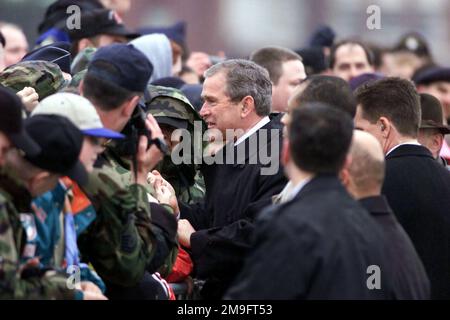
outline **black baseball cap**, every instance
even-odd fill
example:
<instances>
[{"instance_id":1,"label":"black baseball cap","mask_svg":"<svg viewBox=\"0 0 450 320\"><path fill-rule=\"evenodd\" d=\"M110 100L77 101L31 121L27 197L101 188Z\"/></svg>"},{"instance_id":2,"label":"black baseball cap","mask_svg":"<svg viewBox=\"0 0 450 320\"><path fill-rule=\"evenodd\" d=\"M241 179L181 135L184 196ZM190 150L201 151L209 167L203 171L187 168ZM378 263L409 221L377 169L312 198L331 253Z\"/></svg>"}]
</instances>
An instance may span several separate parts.
<instances>
[{"instance_id":1,"label":"black baseball cap","mask_svg":"<svg viewBox=\"0 0 450 320\"><path fill-rule=\"evenodd\" d=\"M96 9L94 10L86 11L81 13L80 26L79 30L76 28L67 30L69 36L72 41L91 37L102 34L122 36L128 39L133 39L140 36L140 34L129 30L124 26L120 18L115 11L106 9Z\"/></svg>"},{"instance_id":2,"label":"black baseball cap","mask_svg":"<svg viewBox=\"0 0 450 320\"><path fill-rule=\"evenodd\" d=\"M67 8L73 5L78 6L81 10L81 12L87 11L95 9L101 9L105 7L97 0L57 0L48 7L45 13L43 21L39 24L38 29L38 33L43 33L49 29L53 27L58 27L62 26L68 17Z\"/></svg>"},{"instance_id":3,"label":"black baseball cap","mask_svg":"<svg viewBox=\"0 0 450 320\"><path fill-rule=\"evenodd\" d=\"M9 89L0 86L0 131L6 135L11 141L13 145L25 152L25 154L33 156L38 154L42 151L39 146L28 134L24 129L22 115L24 108L21 101L14 92Z\"/></svg>"},{"instance_id":4,"label":"black baseball cap","mask_svg":"<svg viewBox=\"0 0 450 320\"><path fill-rule=\"evenodd\" d=\"M147 87L148 83L153 71L153 66L143 53L130 44L113 44L98 49L94 55L89 65L87 73L127 90L134 92L144 92Z\"/></svg>"},{"instance_id":5,"label":"black baseball cap","mask_svg":"<svg viewBox=\"0 0 450 320\"><path fill-rule=\"evenodd\" d=\"M25 122L25 130L38 144L42 150L37 156L24 156L28 161L37 167L50 172L67 176L81 185L86 184L88 176L86 171L79 159L79 155L81 151L84 137L82 133L68 118L56 115L44 115L40 114L28 118Z\"/></svg>"}]
</instances>

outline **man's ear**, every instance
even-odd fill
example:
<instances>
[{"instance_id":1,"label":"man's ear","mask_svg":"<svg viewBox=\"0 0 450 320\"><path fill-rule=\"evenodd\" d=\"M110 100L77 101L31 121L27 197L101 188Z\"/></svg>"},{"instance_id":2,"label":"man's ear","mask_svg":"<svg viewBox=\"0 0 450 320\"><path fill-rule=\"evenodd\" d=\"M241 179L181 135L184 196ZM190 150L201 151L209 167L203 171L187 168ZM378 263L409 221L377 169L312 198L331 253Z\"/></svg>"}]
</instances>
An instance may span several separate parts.
<instances>
[{"instance_id":1,"label":"man's ear","mask_svg":"<svg viewBox=\"0 0 450 320\"><path fill-rule=\"evenodd\" d=\"M349 170L352 160L352 158L350 154L347 154L344 164L342 168L339 173L339 177L341 181L341 182L346 188L349 186L351 177L350 176Z\"/></svg>"},{"instance_id":2,"label":"man's ear","mask_svg":"<svg viewBox=\"0 0 450 320\"><path fill-rule=\"evenodd\" d=\"M439 153L443 144L444 137L441 133L437 133L432 135L432 153L440 154Z\"/></svg>"},{"instance_id":3,"label":"man's ear","mask_svg":"<svg viewBox=\"0 0 450 320\"><path fill-rule=\"evenodd\" d=\"M379 125L379 129L382 137L387 138L389 135L392 129L392 123L388 118L384 117L380 117L377 123Z\"/></svg>"},{"instance_id":4,"label":"man's ear","mask_svg":"<svg viewBox=\"0 0 450 320\"><path fill-rule=\"evenodd\" d=\"M246 117L255 109L254 100L252 96L246 96L241 100L240 107L241 108L240 112L241 118L245 118Z\"/></svg>"},{"instance_id":5,"label":"man's ear","mask_svg":"<svg viewBox=\"0 0 450 320\"><path fill-rule=\"evenodd\" d=\"M124 104L122 111L122 114L127 117L131 117L132 114L140 99L140 97L138 96L132 96L134 97L129 100L127 100Z\"/></svg>"}]
</instances>

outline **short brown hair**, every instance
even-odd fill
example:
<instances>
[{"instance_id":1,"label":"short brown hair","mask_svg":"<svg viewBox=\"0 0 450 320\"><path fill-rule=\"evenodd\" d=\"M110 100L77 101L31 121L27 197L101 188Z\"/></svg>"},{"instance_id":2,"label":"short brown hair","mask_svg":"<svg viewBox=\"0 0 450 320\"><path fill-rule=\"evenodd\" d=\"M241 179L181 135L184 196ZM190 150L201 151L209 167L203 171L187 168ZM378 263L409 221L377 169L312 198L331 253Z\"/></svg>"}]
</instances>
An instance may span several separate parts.
<instances>
[{"instance_id":1,"label":"short brown hair","mask_svg":"<svg viewBox=\"0 0 450 320\"><path fill-rule=\"evenodd\" d=\"M374 65L374 55L370 48L362 42L361 41L350 39L346 39L348 40L343 40L334 44L331 48L330 50L329 63L329 69L333 69L336 63L336 53L337 51L340 47L345 45L360 46L364 51L369 65L372 66Z\"/></svg>"},{"instance_id":2,"label":"short brown hair","mask_svg":"<svg viewBox=\"0 0 450 320\"><path fill-rule=\"evenodd\" d=\"M418 136L418 131L421 118L420 97L411 81L398 78L386 78L380 80L367 83L356 90L355 95L358 104L362 109L363 117L372 123L376 123L380 117L384 116L389 119L393 123L400 134L414 138Z\"/></svg>"},{"instance_id":3,"label":"short brown hair","mask_svg":"<svg viewBox=\"0 0 450 320\"><path fill-rule=\"evenodd\" d=\"M301 56L289 49L281 47L264 47L252 53L250 57L250 60L263 67L269 72L270 79L273 84L277 84L283 72L282 68L282 64L287 61L296 60L302 61Z\"/></svg>"},{"instance_id":4,"label":"short brown hair","mask_svg":"<svg viewBox=\"0 0 450 320\"><path fill-rule=\"evenodd\" d=\"M355 116L356 108L356 103L352 92L348 82L339 77L323 75L312 75L305 80L306 84L306 88L300 93L294 94L291 99L294 108L298 107L307 103L316 102L324 103L337 108L349 114L352 118Z\"/></svg>"}]
</instances>

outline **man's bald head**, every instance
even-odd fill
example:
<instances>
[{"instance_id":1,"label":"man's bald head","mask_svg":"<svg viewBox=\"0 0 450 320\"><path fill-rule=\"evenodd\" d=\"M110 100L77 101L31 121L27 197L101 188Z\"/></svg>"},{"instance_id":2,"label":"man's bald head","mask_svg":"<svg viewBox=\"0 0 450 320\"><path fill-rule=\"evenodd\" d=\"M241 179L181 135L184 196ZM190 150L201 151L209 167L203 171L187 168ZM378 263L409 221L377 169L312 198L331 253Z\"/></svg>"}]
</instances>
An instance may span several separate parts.
<instances>
[{"instance_id":1,"label":"man's bald head","mask_svg":"<svg viewBox=\"0 0 450 320\"><path fill-rule=\"evenodd\" d=\"M348 169L349 175L349 179L348 190L354 197L358 199L369 196L380 195L382 185L384 180L385 168L385 163L383 151L380 144L377 139L370 134L366 132L358 130L354 130L351 147L349 153L352 160Z\"/></svg>"}]
</instances>

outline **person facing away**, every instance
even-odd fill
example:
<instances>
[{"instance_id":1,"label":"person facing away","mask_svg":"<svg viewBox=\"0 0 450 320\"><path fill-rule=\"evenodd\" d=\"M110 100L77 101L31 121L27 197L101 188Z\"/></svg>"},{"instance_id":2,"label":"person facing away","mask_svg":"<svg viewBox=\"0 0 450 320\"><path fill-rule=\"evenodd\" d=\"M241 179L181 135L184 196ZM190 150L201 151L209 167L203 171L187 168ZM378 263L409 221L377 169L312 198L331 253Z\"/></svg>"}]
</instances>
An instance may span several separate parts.
<instances>
[{"instance_id":1,"label":"person facing away","mask_svg":"<svg viewBox=\"0 0 450 320\"><path fill-rule=\"evenodd\" d=\"M356 103L349 85L346 81L339 77L324 75L314 75L307 78L298 86L288 103L288 109L280 121L285 125L284 130L286 135L287 124L290 120L290 114L294 109L299 108L303 105L314 102L318 102L326 104L343 111L348 114L353 118L356 110ZM278 203L285 202L290 194L293 184L289 181L284 188L281 193L273 197L273 203Z\"/></svg>"},{"instance_id":2,"label":"person facing away","mask_svg":"<svg viewBox=\"0 0 450 320\"><path fill-rule=\"evenodd\" d=\"M387 78L378 81L369 83L358 89L356 93L357 109L354 121L356 128L372 134L380 143L386 159L386 172L382 190L399 222L408 234L412 241L424 265L431 284L431 299L438 299L450 298L450 225L450 172L435 160L431 152L417 141L421 118L420 99L419 95L411 82L407 80L396 78Z\"/></svg>"},{"instance_id":3,"label":"person facing away","mask_svg":"<svg viewBox=\"0 0 450 320\"><path fill-rule=\"evenodd\" d=\"M388 262L383 251L383 234L376 222L369 215L346 191L338 178L338 173L348 160L347 154L352 138L353 125L350 117L341 111L323 104L311 103L292 111L291 120L287 125L287 135L284 139L282 159L286 174L294 185L290 198L286 203L269 208L260 215L253 240L253 247L246 260L244 267L225 296L226 299L391 299L388 276L384 271ZM380 277L375 276L378 271L383 272Z\"/></svg>"},{"instance_id":4,"label":"person facing away","mask_svg":"<svg viewBox=\"0 0 450 320\"><path fill-rule=\"evenodd\" d=\"M384 154L378 141L371 134L355 129L349 154L351 158L351 163L340 172L341 180L349 193L367 210L382 229L386 246L385 251L390 262L389 266L393 275L391 286L393 291L394 299L430 299L430 284L424 267L409 237L397 220L385 196L381 194L381 188L384 180L385 168Z\"/></svg>"}]
</instances>

